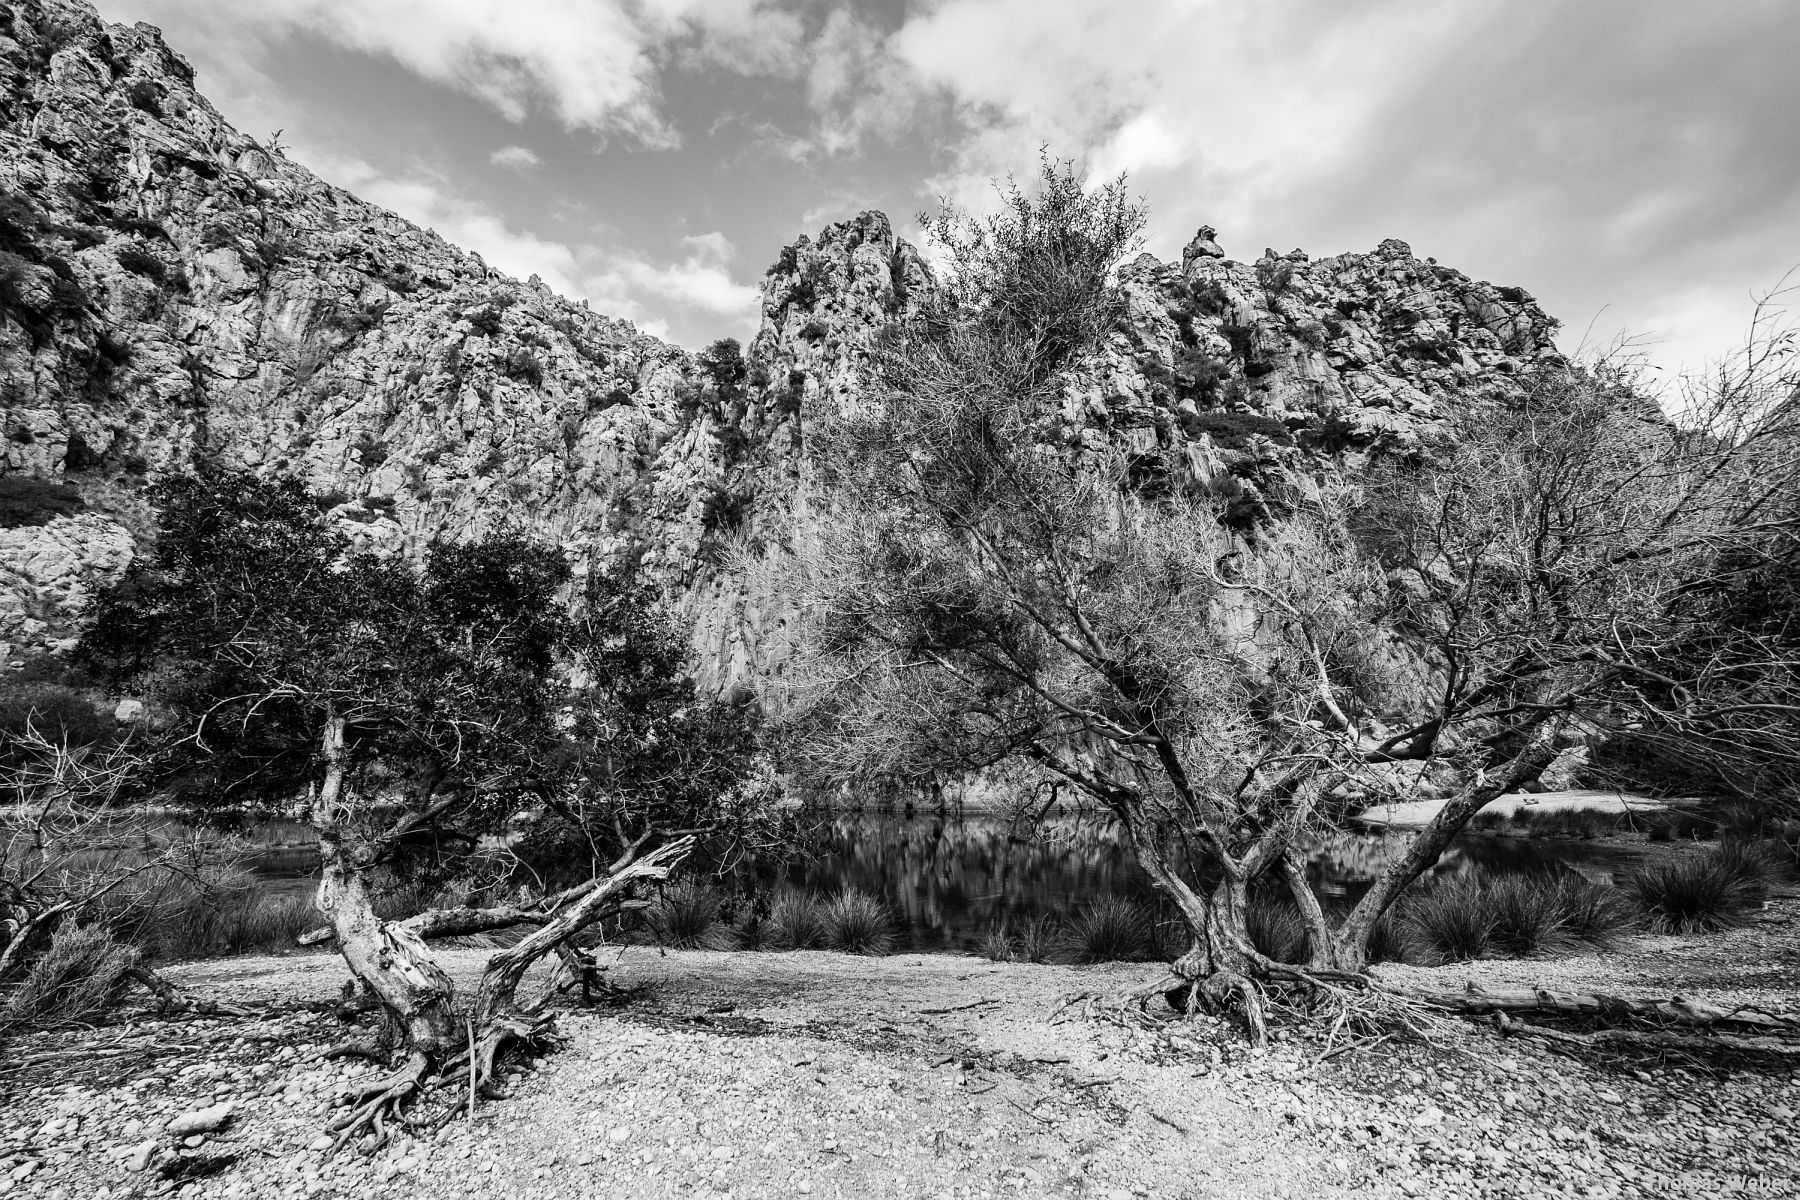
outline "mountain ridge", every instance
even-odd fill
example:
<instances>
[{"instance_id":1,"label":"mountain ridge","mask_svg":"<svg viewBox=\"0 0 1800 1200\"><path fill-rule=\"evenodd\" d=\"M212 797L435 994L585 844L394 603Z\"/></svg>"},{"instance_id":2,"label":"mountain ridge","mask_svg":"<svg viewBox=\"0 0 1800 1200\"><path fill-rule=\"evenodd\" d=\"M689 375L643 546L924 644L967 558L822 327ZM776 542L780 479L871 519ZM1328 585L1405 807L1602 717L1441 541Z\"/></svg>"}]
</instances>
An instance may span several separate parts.
<instances>
[{"instance_id":1,"label":"mountain ridge","mask_svg":"<svg viewBox=\"0 0 1800 1200\"><path fill-rule=\"evenodd\" d=\"M761 282L761 324L740 373L492 268L438 236L359 199L232 128L193 87L193 71L152 26L107 25L83 0L37 0L0 7L0 566L0 660L70 644L87 598L122 570L152 525L144 489L160 477L216 464L299 478L362 540L410 552L430 540L517 526L562 543L578 566L635 558L693 630L697 674L714 691L754 690L780 669L791 608L774 566L819 505L804 437L810 415L853 390L868 341L934 284L925 262L880 213L866 212L785 247ZM1145 473L1208 489L1242 521L1276 519L1280 491L1372 455L1424 453L1446 436L1453 407L1516 400L1532 372L1566 368L1550 339L1556 325L1524 291L1477 282L1389 240L1372 252L1312 259L1298 251L1233 263L1204 228L1175 264L1144 255L1119 270L1130 314L1103 356L1066 387L1054 436L1073 455L1123 448Z\"/></svg>"}]
</instances>

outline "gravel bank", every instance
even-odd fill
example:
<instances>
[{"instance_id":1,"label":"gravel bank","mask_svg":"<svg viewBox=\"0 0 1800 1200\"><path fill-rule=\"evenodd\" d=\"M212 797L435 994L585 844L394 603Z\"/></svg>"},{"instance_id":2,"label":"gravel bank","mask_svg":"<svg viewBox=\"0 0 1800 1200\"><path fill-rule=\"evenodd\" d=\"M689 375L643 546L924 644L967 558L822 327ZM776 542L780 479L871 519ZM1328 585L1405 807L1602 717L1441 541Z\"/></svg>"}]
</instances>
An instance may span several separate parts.
<instances>
[{"instance_id":1,"label":"gravel bank","mask_svg":"<svg viewBox=\"0 0 1800 1200\"><path fill-rule=\"evenodd\" d=\"M1288 1039L1257 1055L1212 1021L1172 1022L1149 1030L1078 1018L1051 1023L1060 997L1073 992L1121 993L1151 977L1146 966L1059 967L946 957L631 951L613 977L643 990L629 1007L564 1014L568 1047L512 1081L513 1096L426 1143L401 1142L373 1157L324 1158L317 1141L331 1092L368 1069L320 1061L319 1052L342 1033L334 1018L295 1017L243 1022L159 1021L15 1043L0 1074L0 1193L74 1199L177 1194L212 1197L884 1197L1583 1196L1800 1195L1793 1118L1800 1092L1793 1074L1723 1073L1649 1060L1584 1062L1456 1024L1433 1046L1379 1046L1325 1059L1318 1040ZM328 997L344 977L335 957L239 959L185 968L184 982L246 1000ZM235 1106L223 1128L177 1137L166 1125L221 1101ZM479 951L445 955L459 981L474 979ZM1440 970L1439 987L1468 975L1468 968Z\"/></svg>"}]
</instances>

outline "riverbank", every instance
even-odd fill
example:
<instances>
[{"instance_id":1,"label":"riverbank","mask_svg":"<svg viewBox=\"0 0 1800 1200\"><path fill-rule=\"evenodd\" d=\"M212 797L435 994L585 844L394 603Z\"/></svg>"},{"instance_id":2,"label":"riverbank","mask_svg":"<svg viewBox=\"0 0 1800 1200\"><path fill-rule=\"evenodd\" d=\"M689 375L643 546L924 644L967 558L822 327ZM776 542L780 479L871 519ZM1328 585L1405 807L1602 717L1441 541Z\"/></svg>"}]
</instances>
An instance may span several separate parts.
<instances>
[{"instance_id":1,"label":"riverbank","mask_svg":"<svg viewBox=\"0 0 1800 1200\"><path fill-rule=\"evenodd\" d=\"M1671 807L1667 801L1631 793L1610 790L1581 789L1568 791L1533 793L1510 793L1492 800L1481 811L1489 819L1511 819L1523 814L1546 814L1556 812L1589 812L1607 815L1634 816L1666 811ZM1424 828L1449 801L1446 797L1375 805L1354 817L1356 823L1369 828L1407 830Z\"/></svg>"},{"instance_id":2,"label":"riverbank","mask_svg":"<svg viewBox=\"0 0 1800 1200\"><path fill-rule=\"evenodd\" d=\"M306 1016L235 1022L151 1021L18 1042L0 1076L0 1177L7 1194L51 1198L150 1196L680 1197L1285 1196L1447 1196L1791 1194L1800 1187L1793 1119L1800 1092L1793 1072L1721 1071L1654 1059L1580 1060L1452 1020L1429 1045L1384 1045L1328 1057L1321 1040L1293 1037L1252 1053L1233 1029L1212 1021L1158 1021L1141 1028L1057 1011L1070 993L1122 994L1156 975L1148 965L1046 966L932 954L871 959L819 952L768 954L630 949L613 970L615 981L640 990L628 1006L562 1014L569 1046L516 1078L513 1095L429 1143L401 1143L373 1158L325 1158L316 1147L329 1094L367 1068L321 1061L320 1052L343 1033L333 1018ZM1568 958L1384 969L1448 990L1466 982L1597 986L1613 992L1800 1008L1800 901L1779 900L1749 927L1710 937L1630 939L1617 950ZM345 976L334 957L232 959L180 967L181 982L244 1002L330 998ZM175 1151L163 1123L220 1101L236 1104L230 1124ZM472 984L484 955L450 950L443 958L461 987ZM206 1178L164 1179L162 1163L183 1163Z\"/></svg>"}]
</instances>

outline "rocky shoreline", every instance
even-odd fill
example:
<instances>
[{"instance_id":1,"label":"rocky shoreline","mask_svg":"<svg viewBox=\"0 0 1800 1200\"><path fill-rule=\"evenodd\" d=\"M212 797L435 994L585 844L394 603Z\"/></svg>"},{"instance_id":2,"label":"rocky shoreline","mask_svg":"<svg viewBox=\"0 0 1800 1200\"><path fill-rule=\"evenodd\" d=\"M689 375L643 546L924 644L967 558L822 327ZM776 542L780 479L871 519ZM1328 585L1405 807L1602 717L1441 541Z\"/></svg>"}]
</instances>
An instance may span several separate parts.
<instances>
[{"instance_id":1,"label":"rocky shoreline","mask_svg":"<svg viewBox=\"0 0 1800 1200\"><path fill-rule=\"evenodd\" d=\"M335 1091L373 1068L321 1058L345 1032L334 1016L303 1012L251 1020L153 1020L18 1040L0 1071L0 1195L70 1199L154 1196L918 1196L1361 1196L1600 1197L1793 1194L1800 1184L1794 1124L1800 1085L1793 1071L1636 1057L1580 1058L1460 1022L1443 1021L1427 1043L1359 1045L1294 1028L1258 1053L1220 1022L1086 1016L1068 995L1121 996L1153 973L1146 965L1046 966L916 954L874 960L814 951L777 954L629 951L612 978L638 991L627 1005L564 1013L565 1049L510 1077L511 1096L425 1140L400 1139L374 1156L325 1155L324 1116ZM1548 986L1612 978L1619 992L1650 995L1687 982L1686 995L1800 1009L1794 951L1800 904L1785 900L1760 925L1708 940L1695 972L1682 976L1683 946L1647 938L1610 954L1408 970L1442 987L1476 979ZM180 969L184 983L247 1003L329 999L345 974L332 956L222 960ZM458 980L473 980L480 952L446 953Z\"/></svg>"}]
</instances>

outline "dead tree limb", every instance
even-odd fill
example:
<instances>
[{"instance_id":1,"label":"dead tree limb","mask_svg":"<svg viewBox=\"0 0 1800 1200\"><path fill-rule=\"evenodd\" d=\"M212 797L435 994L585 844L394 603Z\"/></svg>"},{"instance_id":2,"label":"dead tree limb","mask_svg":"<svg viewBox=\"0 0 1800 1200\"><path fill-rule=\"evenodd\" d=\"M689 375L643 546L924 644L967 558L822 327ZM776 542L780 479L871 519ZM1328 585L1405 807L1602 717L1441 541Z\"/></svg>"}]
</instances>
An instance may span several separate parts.
<instances>
[{"instance_id":1,"label":"dead tree limb","mask_svg":"<svg viewBox=\"0 0 1800 1200\"><path fill-rule=\"evenodd\" d=\"M1440 993L1383 987L1388 992L1422 1004L1466 1014L1525 1013L1696 1028L1738 1028L1800 1036L1800 1019L1745 1005L1728 1009L1679 997L1646 999L1524 988L1490 989L1471 984L1465 991Z\"/></svg>"},{"instance_id":2,"label":"dead tree limb","mask_svg":"<svg viewBox=\"0 0 1800 1200\"><path fill-rule=\"evenodd\" d=\"M1704 1054L1715 1054L1724 1050L1800 1061L1800 1043L1764 1036L1741 1036L1717 1033L1701 1035L1666 1031L1610 1028L1586 1032L1558 1030L1517 1020L1500 1011L1496 1015L1496 1027L1503 1036L1527 1036L1588 1048L1623 1046L1642 1049L1673 1050Z\"/></svg>"}]
</instances>

